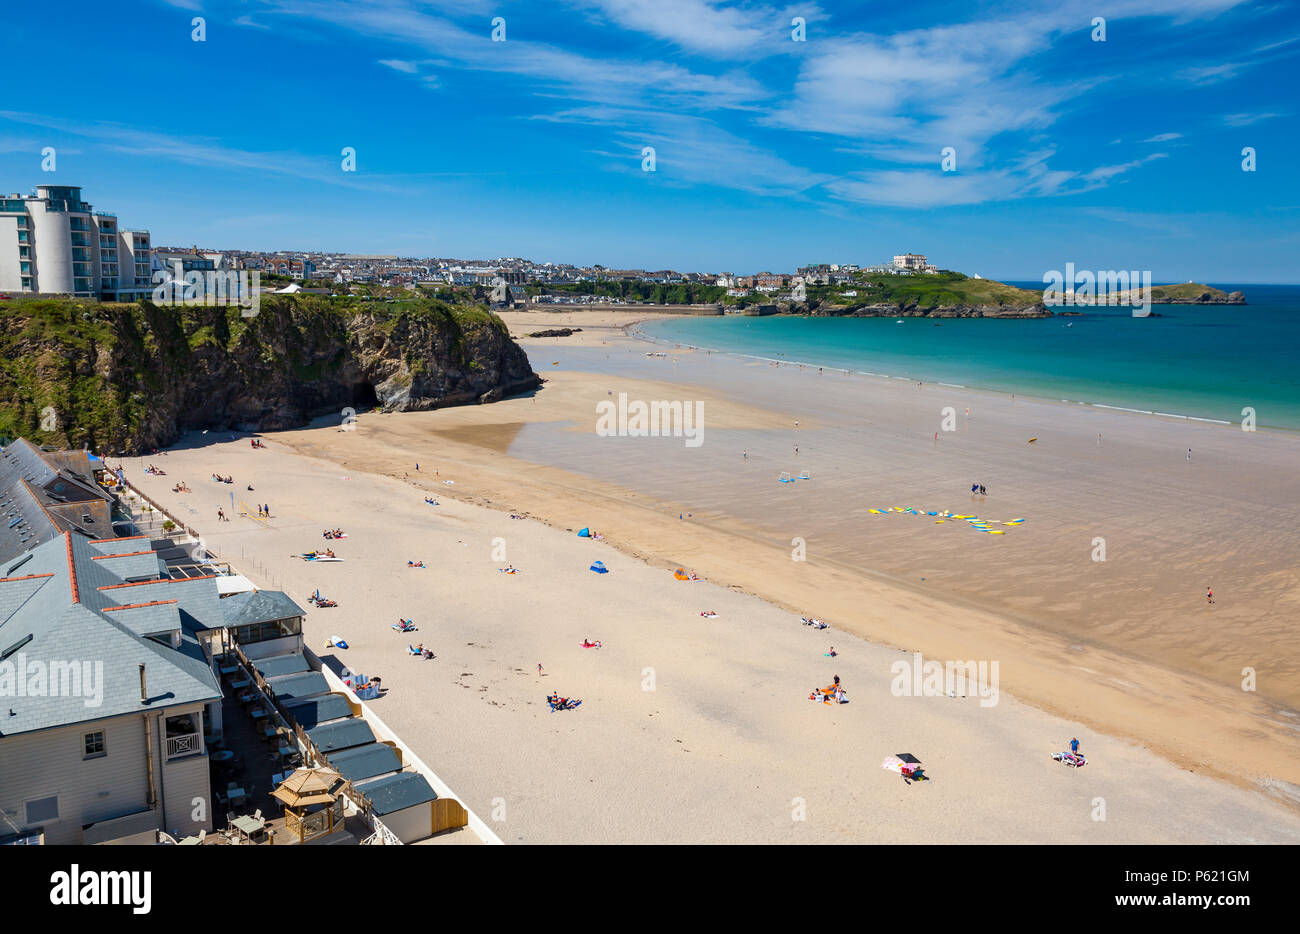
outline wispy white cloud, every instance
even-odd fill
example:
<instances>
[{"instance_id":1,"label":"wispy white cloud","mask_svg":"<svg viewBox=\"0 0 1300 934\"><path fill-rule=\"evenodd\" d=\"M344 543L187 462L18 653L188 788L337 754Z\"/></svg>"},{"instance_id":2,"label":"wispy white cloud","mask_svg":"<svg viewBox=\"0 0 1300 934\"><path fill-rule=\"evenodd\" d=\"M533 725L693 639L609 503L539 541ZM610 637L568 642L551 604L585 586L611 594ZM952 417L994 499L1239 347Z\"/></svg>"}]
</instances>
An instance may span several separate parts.
<instances>
[{"instance_id":1,"label":"wispy white cloud","mask_svg":"<svg viewBox=\"0 0 1300 934\"><path fill-rule=\"evenodd\" d=\"M1147 143L1156 143L1167 142L1183 138L1183 133L1171 132L1166 132L1149 137L1142 142Z\"/></svg>"},{"instance_id":2,"label":"wispy white cloud","mask_svg":"<svg viewBox=\"0 0 1300 934\"><path fill-rule=\"evenodd\" d=\"M1240 127L1252 125L1259 122L1284 116L1284 114L1269 112L1260 112L1256 113L1237 113L1225 115L1222 119L1225 125L1233 127Z\"/></svg>"},{"instance_id":3,"label":"wispy white cloud","mask_svg":"<svg viewBox=\"0 0 1300 934\"><path fill-rule=\"evenodd\" d=\"M824 16L816 5L781 8L757 4L725 5L699 0L578 0L579 5L599 18L623 29L642 33L665 40L685 49L718 54L745 53L766 45L770 51L792 44L792 18L799 15L809 24Z\"/></svg>"},{"instance_id":4,"label":"wispy white cloud","mask_svg":"<svg viewBox=\"0 0 1300 934\"><path fill-rule=\"evenodd\" d=\"M92 140L103 149L139 156L145 156L198 167L247 171L276 176L291 176L337 186L376 192L395 193L405 189L382 180L341 170L341 156L334 153L323 153L318 159L291 152L252 151L224 146L212 139L182 136L138 129L118 124L60 120L14 111L0 111L0 118L19 124L42 127L61 133Z\"/></svg>"}]
</instances>

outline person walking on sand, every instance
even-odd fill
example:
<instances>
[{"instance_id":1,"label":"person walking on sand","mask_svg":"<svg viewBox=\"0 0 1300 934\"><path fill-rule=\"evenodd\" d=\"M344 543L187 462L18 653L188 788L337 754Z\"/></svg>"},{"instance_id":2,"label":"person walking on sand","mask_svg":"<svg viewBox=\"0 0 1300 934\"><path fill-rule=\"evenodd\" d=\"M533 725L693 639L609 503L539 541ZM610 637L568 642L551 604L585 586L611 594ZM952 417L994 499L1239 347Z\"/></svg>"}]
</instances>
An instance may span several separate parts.
<instances>
[{"instance_id":1,"label":"person walking on sand","mask_svg":"<svg viewBox=\"0 0 1300 934\"><path fill-rule=\"evenodd\" d=\"M538 675L541 676L543 671L543 667L541 663L538 663L537 667Z\"/></svg>"},{"instance_id":2,"label":"person walking on sand","mask_svg":"<svg viewBox=\"0 0 1300 934\"><path fill-rule=\"evenodd\" d=\"M1207 585L1206 592L1207 605L1212 605L1214 602L1212 589Z\"/></svg>"},{"instance_id":3,"label":"person walking on sand","mask_svg":"<svg viewBox=\"0 0 1300 934\"><path fill-rule=\"evenodd\" d=\"M1078 755L1079 745L1079 740L1076 738L1071 738L1070 744L1071 754Z\"/></svg>"},{"instance_id":4,"label":"person walking on sand","mask_svg":"<svg viewBox=\"0 0 1300 934\"><path fill-rule=\"evenodd\" d=\"M1188 447L1186 457L1186 461L1189 462L1191 461L1191 456L1192 452L1190 447L1189 449Z\"/></svg>"}]
</instances>

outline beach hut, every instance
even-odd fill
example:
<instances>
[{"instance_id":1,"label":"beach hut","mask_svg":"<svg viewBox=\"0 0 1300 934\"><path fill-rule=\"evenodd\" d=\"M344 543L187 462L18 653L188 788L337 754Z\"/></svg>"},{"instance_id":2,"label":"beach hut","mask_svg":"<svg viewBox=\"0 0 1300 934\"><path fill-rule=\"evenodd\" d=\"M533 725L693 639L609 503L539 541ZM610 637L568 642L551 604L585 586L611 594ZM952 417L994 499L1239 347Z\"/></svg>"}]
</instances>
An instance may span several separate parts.
<instances>
[{"instance_id":1,"label":"beach hut","mask_svg":"<svg viewBox=\"0 0 1300 934\"><path fill-rule=\"evenodd\" d=\"M332 834L343 827L344 820L342 791L347 782L338 772L328 768L298 768L272 792L272 796L284 804L285 830L296 838L296 842L305 843L316 838Z\"/></svg>"}]
</instances>

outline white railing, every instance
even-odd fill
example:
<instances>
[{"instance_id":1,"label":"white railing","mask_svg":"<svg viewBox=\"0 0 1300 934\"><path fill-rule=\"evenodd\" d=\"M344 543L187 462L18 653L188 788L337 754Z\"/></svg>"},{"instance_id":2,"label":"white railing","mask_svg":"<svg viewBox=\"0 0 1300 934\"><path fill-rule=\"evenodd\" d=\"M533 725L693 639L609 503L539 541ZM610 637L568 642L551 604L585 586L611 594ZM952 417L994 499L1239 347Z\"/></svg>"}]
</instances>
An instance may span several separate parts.
<instances>
[{"instance_id":1,"label":"white railing","mask_svg":"<svg viewBox=\"0 0 1300 934\"><path fill-rule=\"evenodd\" d=\"M202 752L202 738L199 732L177 736L170 736L166 738L166 758L169 760Z\"/></svg>"},{"instance_id":2,"label":"white railing","mask_svg":"<svg viewBox=\"0 0 1300 934\"><path fill-rule=\"evenodd\" d=\"M371 813L370 818L374 832L365 842L374 845L404 845L400 839L375 815Z\"/></svg>"}]
</instances>

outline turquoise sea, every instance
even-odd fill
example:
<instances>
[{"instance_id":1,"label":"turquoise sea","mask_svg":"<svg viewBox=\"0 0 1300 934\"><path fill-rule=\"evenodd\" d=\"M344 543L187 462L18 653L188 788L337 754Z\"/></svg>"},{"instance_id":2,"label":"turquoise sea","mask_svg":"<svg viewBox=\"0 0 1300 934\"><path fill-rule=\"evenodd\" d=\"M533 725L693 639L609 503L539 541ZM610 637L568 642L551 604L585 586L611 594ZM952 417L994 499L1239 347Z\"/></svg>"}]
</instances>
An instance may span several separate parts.
<instances>
[{"instance_id":1,"label":"turquoise sea","mask_svg":"<svg viewBox=\"0 0 1300 934\"><path fill-rule=\"evenodd\" d=\"M1254 408L1257 426L1300 431L1300 285L1215 284L1226 291L1241 290L1249 303L1243 306L1155 305L1151 318L1133 318L1129 308L1079 309L1085 314L1041 319L977 319L867 318L755 317L679 317L647 323L642 329L651 338L749 356L953 384L988 390L1241 423L1244 408ZM1042 290L1042 283L1015 282L1022 287Z\"/></svg>"}]
</instances>

